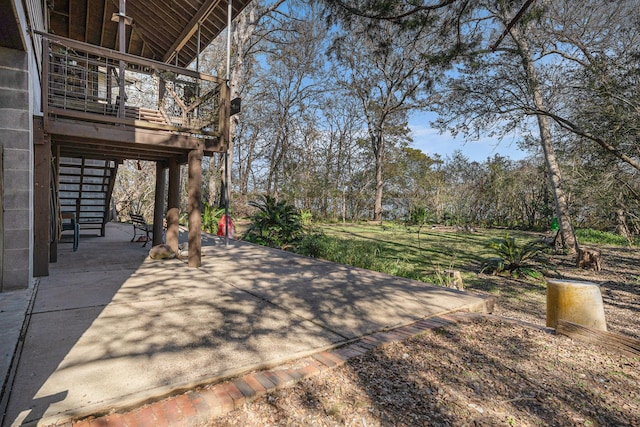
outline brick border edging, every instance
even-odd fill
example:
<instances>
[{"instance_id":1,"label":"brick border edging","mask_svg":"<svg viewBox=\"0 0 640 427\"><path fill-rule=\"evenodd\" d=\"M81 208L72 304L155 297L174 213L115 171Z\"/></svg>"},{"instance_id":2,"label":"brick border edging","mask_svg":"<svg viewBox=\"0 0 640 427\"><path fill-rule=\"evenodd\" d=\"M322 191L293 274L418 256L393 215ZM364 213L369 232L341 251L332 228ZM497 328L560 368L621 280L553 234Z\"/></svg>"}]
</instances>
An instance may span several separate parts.
<instances>
[{"instance_id":1,"label":"brick border edging","mask_svg":"<svg viewBox=\"0 0 640 427\"><path fill-rule=\"evenodd\" d=\"M97 417L90 417L82 420L65 422L56 426L69 427L97 427L182 426L186 427L199 426L207 423L213 418L221 416L270 392L291 386L303 379L311 377L320 373L343 365L350 359L360 356L384 343L400 341L430 330L483 316L483 313L458 312L427 318L408 325L366 336L356 341L335 349L318 352L302 360L310 359L303 367L280 367L248 373L240 377L210 386L203 387L154 402L124 413L118 413Z\"/></svg>"}]
</instances>

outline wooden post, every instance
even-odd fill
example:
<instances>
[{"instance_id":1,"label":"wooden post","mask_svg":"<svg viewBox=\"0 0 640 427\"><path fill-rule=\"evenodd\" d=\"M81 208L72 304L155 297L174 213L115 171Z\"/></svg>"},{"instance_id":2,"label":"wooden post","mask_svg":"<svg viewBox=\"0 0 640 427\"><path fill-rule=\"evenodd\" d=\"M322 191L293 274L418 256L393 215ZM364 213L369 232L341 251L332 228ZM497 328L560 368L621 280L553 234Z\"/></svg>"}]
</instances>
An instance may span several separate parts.
<instances>
[{"instance_id":1,"label":"wooden post","mask_svg":"<svg viewBox=\"0 0 640 427\"><path fill-rule=\"evenodd\" d=\"M154 210L153 233L152 247L162 243L162 239L164 212L165 177L164 171L165 169L163 164L159 160L156 164L156 180L155 191Z\"/></svg>"},{"instance_id":2,"label":"wooden post","mask_svg":"<svg viewBox=\"0 0 640 427\"><path fill-rule=\"evenodd\" d=\"M120 161L115 161L114 167L109 169L110 177L107 192L105 199L105 213L102 224L100 237L104 237L106 232L106 223L111 220L110 211L111 213L111 203L113 191L114 188L118 170L118 165Z\"/></svg>"},{"instance_id":3,"label":"wooden post","mask_svg":"<svg viewBox=\"0 0 640 427\"><path fill-rule=\"evenodd\" d=\"M201 263L201 198L202 176L202 169L203 147L189 151L188 160L188 194L189 218L188 247L188 265L191 267L200 267Z\"/></svg>"},{"instance_id":4,"label":"wooden post","mask_svg":"<svg viewBox=\"0 0 640 427\"><path fill-rule=\"evenodd\" d=\"M59 220L60 216L59 182L60 158L60 146L56 144L55 149L55 161L54 172L52 177L54 181L53 184L53 192L52 197L55 203L55 209L51 216L56 216L51 220L55 221L56 226L54 227L55 231L55 235L51 237L49 261L53 263L57 262L58 243L60 235L59 228L60 224ZM44 123L48 123L46 119Z\"/></svg>"},{"instance_id":5,"label":"wooden post","mask_svg":"<svg viewBox=\"0 0 640 427\"><path fill-rule=\"evenodd\" d=\"M126 0L119 0L119 23L118 27L119 39L119 52L126 53L126 28L125 24L126 8ZM121 59L119 62L119 92L120 102L118 108L118 117L122 119L125 118L125 106L126 102L125 85L125 62Z\"/></svg>"},{"instance_id":6,"label":"wooden post","mask_svg":"<svg viewBox=\"0 0 640 427\"><path fill-rule=\"evenodd\" d=\"M179 241L179 207L180 185L180 169L176 158L172 157L169 162L169 174L168 197L167 221L166 244L170 246L173 252L177 253Z\"/></svg>"},{"instance_id":7,"label":"wooden post","mask_svg":"<svg viewBox=\"0 0 640 427\"><path fill-rule=\"evenodd\" d=\"M227 151L229 147L230 137L229 129L230 109L230 89L227 83L222 83L219 98L219 127L221 144L223 151Z\"/></svg>"},{"instance_id":8,"label":"wooden post","mask_svg":"<svg viewBox=\"0 0 640 427\"><path fill-rule=\"evenodd\" d=\"M34 117L34 123L33 127L34 131L34 188L34 246L33 259L34 277L49 276L50 226L52 219L50 209L50 198L51 156L51 144L50 137L44 135L42 117Z\"/></svg>"}]
</instances>

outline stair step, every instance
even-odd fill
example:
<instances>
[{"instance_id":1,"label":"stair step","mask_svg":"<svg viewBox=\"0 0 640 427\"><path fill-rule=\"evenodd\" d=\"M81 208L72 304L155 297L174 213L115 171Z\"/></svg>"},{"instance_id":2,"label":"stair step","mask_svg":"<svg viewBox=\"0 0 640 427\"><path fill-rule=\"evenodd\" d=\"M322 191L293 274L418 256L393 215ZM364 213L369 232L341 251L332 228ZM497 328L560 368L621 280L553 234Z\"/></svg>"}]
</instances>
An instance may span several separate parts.
<instances>
[{"instance_id":1,"label":"stair step","mask_svg":"<svg viewBox=\"0 0 640 427\"><path fill-rule=\"evenodd\" d=\"M146 109L140 108L140 119L149 122L159 124L168 125L163 115L157 110Z\"/></svg>"},{"instance_id":2,"label":"stair step","mask_svg":"<svg viewBox=\"0 0 640 427\"><path fill-rule=\"evenodd\" d=\"M82 192L83 194L88 193L97 193L99 194L106 193L106 189L102 190L93 190L83 189ZM79 192L79 189L72 190L70 189L60 189L61 194L62 193L75 193ZM72 198L77 198L77 195L76 197L70 196L61 196L61 198L71 199Z\"/></svg>"},{"instance_id":3,"label":"stair step","mask_svg":"<svg viewBox=\"0 0 640 427\"><path fill-rule=\"evenodd\" d=\"M85 176L89 177L98 178L108 177L111 175L107 174L104 174L104 172L94 173L90 173L90 171L86 171L86 170L85 169L84 174L79 171L73 173L69 172L61 172L59 176L62 177L80 177Z\"/></svg>"},{"instance_id":4,"label":"stair step","mask_svg":"<svg viewBox=\"0 0 640 427\"><path fill-rule=\"evenodd\" d=\"M77 222L85 229L92 228L104 230L104 220L109 208L107 200L109 190L112 186L112 180L116 177L117 163L113 161L98 160L68 157L60 158L59 181L59 198L61 211L78 212ZM140 114L146 114L146 112L135 109L127 109L126 113L128 118L138 118Z\"/></svg>"}]
</instances>

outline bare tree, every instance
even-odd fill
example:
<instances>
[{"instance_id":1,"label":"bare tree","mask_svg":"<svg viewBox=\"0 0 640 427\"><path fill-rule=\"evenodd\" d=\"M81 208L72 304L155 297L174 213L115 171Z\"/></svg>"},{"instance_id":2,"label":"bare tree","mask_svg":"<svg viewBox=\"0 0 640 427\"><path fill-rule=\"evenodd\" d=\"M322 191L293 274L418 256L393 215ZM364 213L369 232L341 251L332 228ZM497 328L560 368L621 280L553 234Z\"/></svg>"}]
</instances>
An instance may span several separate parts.
<instances>
[{"instance_id":1,"label":"bare tree","mask_svg":"<svg viewBox=\"0 0 640 427\"><path fill-rule=\"evenodd\" d=\"M375 164L375 179L376 187L373 214L373 219L377 221L382 219L383 211L383 196L385 181L384 167L386 154L390 145L408 138L407 116L410 111L423 108L426 104L436 73L440 70L438 62L442 59L438 35L425 25L419 31L412 33L397 32L395 25L383 22L371 27L364 22L353 22L349 30L337 37L331 51L333 56L345 71L342 85L345 95L358 99L362 113L366 120L369 143Z\"/></svg>"},{"instance_id":2,"label":"bare tree","mask_svg":"<svg viewBox=\"0 0 640 427\"><path fill-rule=\"evenodd\" d=\"M448 81L448 89L439 104L440 118L438 122L440 126L476 138L483 132L493 136L502 137L516 131L525 135L532 131L532 126L538 128L535 137L542 148L548 173L549 183L555 202L555 212L559 222L561 238L565 248L572 252L578 249L559 164L555 153L551 125L546 111L550 111L555 101L553 90L561 77L561 69L545 60L540 54L543 43L536 37L535 26L539 24L538 14L544 14L543 10L534 8L509 30L507 37L496 51L477 51L465 57L464 64L459 67L459 73ZM498 30L507 27L517 10L509 7L510 3L489 1L485 3L486 11L482 18L483 26L474 34L479 40L491 34L490 29ZM526 119L532 111L537 111L535 125Z\"/></svg>"},{"instance_id":3,"label":"bare tree","mask_svg":"<svg viewBox=\"0 0 640 427\"><path fill-rule=\"evenodd\" d=\"M235 21L232 34L231 57L231 62L229 78L230 95L231 99L242 97L245 92L245 87L252 78L253 67L256 62L256 56L260 49L261 42L267 38L273 29L273 25L269 25L265 21L274 20L276 16L282 13L279 9L285 0L264 0L250 3ZM220 189L231 185L232 179L232 166L234 155L236 130L241 116L236 115L231 117L229 129L230 139L228 150L228 167L225 171L225 162L219 159L210 162L209 181L208 186L211 197L217 195L220 206L225 204L224 195ZM217 75L225 75L226 71L223 66L225 62L226 48L224 41L225 37L221 37L217 42L211 45L209 50L204 54L203 63L210 70L215 70Z\"/></svg>"}]
</instances>

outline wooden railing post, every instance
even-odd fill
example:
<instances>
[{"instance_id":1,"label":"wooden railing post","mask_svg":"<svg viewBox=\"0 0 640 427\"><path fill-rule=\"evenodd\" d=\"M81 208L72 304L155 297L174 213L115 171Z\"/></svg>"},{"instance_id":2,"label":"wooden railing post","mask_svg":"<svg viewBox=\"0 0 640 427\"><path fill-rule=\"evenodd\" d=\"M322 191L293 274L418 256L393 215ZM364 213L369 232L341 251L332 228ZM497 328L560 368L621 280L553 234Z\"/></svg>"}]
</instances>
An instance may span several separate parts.
<instances>
[{"instance_id":1,"label":"wooden railing post","mask_svg":"<svg viewBox=\"0 0 640 427\"><path fill-rule=\"evenodd\" d=\"M227 83L223 83L221 86L219 98L219 125L220 141L224 151L228 150L229 144L229 130L230 108L230 89Z\"/></svg>"}]
</instances>

